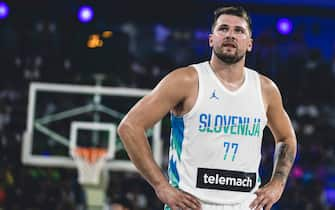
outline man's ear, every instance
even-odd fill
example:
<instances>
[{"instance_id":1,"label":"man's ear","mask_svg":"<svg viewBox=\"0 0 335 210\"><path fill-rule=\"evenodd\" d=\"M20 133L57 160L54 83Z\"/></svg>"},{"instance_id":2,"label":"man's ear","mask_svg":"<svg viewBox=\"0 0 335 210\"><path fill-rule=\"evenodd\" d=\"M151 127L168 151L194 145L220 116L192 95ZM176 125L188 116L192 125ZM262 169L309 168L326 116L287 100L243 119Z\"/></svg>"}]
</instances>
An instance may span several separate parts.
<instances>
[{"instance_id":1,"label":"man's ear","mask_svg":"<svg viewBox=\"0 0 335 210\"><path fill-rule=\"evenodd\" d=\"M212 47L213 47L213 34L209 34L209 46Z\"/></svg>"},{"instance_id":2,"label":"man's ear","mask_svg":"<svg viewBox=\"0 0 335 210\"><path fill-rule=\"evenodd\" d=\"M249 47L248 45L247 51L250 52L252 51L253 44L253 40L254 39L250 38Z\"/></svg>"}]
</instances>

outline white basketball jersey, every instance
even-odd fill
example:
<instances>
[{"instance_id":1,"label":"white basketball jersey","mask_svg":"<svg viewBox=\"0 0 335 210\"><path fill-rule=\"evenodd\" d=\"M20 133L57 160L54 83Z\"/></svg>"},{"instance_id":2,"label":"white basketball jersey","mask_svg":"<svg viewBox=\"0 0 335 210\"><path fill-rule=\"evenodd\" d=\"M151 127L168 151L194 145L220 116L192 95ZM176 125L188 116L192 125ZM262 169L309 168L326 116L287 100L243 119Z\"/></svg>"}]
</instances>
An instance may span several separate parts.
<instances>
[{"instance_id":1,"label":"white basketball jersey","mask_svg":"<svg viewBox=\"0 0 335 210\"><path fill-rule=\"evenodd\" d=\"M246 197L258 189L260 182L258 171L261 158L261 149L263 130L266 125L267 121L261 90L259 74L251 69L244 68L245 78L241 87L235 91L230 91L222 84L213 71L208 62L193 65L198 74L199 82L198 95L194 106L188 113L180 117L171 114L171 137L169 157L169 174L170 184L195 196L202 201L215 204L229 204L242 202Z\"/></svg>"}]
</instances>

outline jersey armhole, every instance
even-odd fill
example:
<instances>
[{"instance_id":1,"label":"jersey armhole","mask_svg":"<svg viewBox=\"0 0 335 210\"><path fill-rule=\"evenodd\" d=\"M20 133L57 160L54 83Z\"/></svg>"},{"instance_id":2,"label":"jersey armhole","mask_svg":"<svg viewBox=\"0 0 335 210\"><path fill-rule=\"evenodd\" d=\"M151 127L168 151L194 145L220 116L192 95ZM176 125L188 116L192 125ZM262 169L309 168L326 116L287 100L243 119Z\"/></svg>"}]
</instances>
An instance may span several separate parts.
<instances>
[{"instance_id":1,"label":"jersey armhole","mask_svg":"<svg viewBox=\"0 0 335 210\"><path fill-rule=\"evenodd\" d=\"M203 94L202 79L203 76L202 75L201 68L197 68L199 67L196 65L192 65L192 66L196 71L198 75L198 92L196 100L192 108L188 112L181 116L182 117L189 117L193 115L198 109L199 108L201 99Z\"/></svg>"},{"instance_id":2,"label":"jersey armhole","mask_svg":"<svg viewBox=\"0 0 335 210\"><path fill-rule=\"evenodd\" d=\"M262 91L261 78L260 80L261 75L257 72L255 72L256 74L256 81L257 89L259 90L257 90L260 102L262 107L263 113L263 115L266 120L266 125L267 123L267 115L265 107L264 99L263 96Z\"/></svg>"}]
</instances>

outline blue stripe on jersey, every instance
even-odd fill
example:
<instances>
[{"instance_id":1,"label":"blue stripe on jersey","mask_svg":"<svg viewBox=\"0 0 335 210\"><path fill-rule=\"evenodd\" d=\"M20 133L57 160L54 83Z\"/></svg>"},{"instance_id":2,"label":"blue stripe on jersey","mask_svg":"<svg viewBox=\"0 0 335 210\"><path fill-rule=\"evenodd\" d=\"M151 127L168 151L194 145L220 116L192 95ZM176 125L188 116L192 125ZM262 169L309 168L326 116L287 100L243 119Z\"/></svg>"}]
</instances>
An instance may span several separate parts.
<instances>
[{"instance_id":1,"label":"blue stripe on jersey","mask_svg":"<svg viewBox=\"0 0 335 210\"><path fill-rule=\"evenodd\" d=\"M184 122L182 117L177 117L172 114L171 115L171 128L172 126L171 132L172 132L170 144L171 144L172 149L176 150L178 157L179 162L182 150L182 145L184 138Z\"/></svg>"},{"instance_id":2,"label":"blue stripe on jersey","mask_svg":"<svg viewBox=\"0 0 335 210\"><path fill-rule=\"evenodd\" d=\"M184 138L184 123L183 118L174 116L175 115L171 114L171 130L170 151L170 155L168 172L171 185L174 187L178 188L180 179L179 174L177 167L177 164L180 160L182 150L182 146ZM177 157L174 156L177 155Z\"/></svg>"},{"instance_id":3,"label":"blue stripe on jersey","mask_svg":"<svg viewBox=\"0 0 335 210\"><path fill-rule=\"evenodd\" d=\"M169 161L169 165L168 172L170 183L173 187L178 188L179 188L179 180L180 182L179 174L178 172L176 162L178 161L174 161L172 157L171 157Z\"/></svg>"}]
</instances>

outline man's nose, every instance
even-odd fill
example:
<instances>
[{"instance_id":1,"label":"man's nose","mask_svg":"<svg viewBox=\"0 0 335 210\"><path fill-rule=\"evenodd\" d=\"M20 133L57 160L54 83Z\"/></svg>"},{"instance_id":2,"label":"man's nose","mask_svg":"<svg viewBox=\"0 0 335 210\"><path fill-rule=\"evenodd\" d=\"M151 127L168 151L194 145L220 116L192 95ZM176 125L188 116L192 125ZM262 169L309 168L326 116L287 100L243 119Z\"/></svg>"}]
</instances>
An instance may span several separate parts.
<instances>
[{"instance_id":1,"label":"man's nose","mask_svg":"<svg viewBox=\"0 0 335 210\"><path fill-rule=\"evenodd\" d=\"M233 30L228 30L226 34L226 39L235 39L235 35Z\"/></svg>"}]
</instances>

